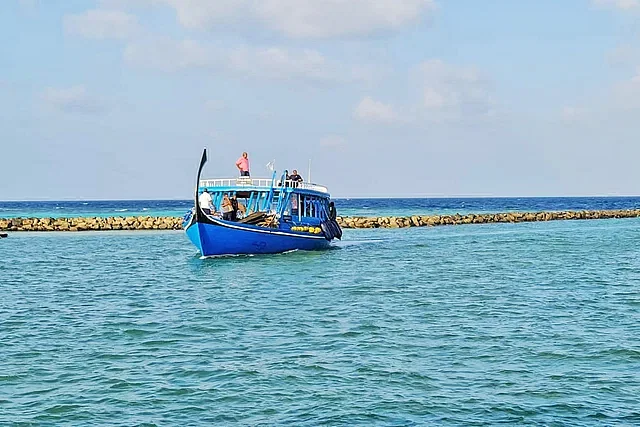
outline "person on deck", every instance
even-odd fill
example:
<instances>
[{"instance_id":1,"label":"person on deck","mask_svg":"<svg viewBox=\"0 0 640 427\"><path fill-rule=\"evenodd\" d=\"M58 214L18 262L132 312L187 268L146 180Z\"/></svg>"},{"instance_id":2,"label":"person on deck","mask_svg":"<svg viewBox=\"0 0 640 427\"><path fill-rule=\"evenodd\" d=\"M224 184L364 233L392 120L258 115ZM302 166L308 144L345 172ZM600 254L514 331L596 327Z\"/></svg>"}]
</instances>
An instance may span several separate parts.
<instances>
[{"instance_id":1,"label":"person on deck","mask_svg":"<svg viewBox=\"0 0 640 427\"><path fill-rule=\"evenodd\" d=\"M246 216L247 212L247 208L241 203L238 200L234 194L231 198L231 207L233 207L233 215L231 215L232 221L237 221L238 219L238 212L242 213L241 217L243 218Z\"/></svg>"},{"instance_id":2,"label":"person on deck","mask_svg":"<svg viewBox=\"0 0 640 427\"><path fill-rule=\"evenodd\" d=\"M298 174L297 170L294 169L290 175L288 173L287 178L287 180L292 182L291 186L294 187L298 187L298 183L303 181L303 178Z\"/></svg>"},{"instance_id":3,"label":"person on deck","mask_svg":"<svg viewBox=\"0 0 640 427\"><path fill-rule=\"evenodd\" d=\"M328 215L330 220L335 220L337 216L337 214L334 202L332 200L329 204L329 210Z\"/></svg>"},{"instance_id":4,"label":"person on deck","mask_svg":"<svg viewBox=\"0 0 640 427\"><path fill-rule=\"evenodd\" d=\"M298 174L297 170L293 169L292 174L288 176L288 179L295 182L302 182L303 180L303 178Z\"/></svg>"},{"instance_id":5,"label":"person on deck","mask_svg":"<svg viewBox=\"0 0 640 427\"><path fill-rule=\"evenodd\" d=\"M224 220L231 221L233 220L234 212L232 204L227 194L225 194L222 201L221 208Z\"/></svg>"},{"instance_id":6,"label":"person on deck","mask_svg":"<svg viewBox=\"0 0 640 427\"><path fill-rule=\"evenodd\" d=\"M207 189L205 188L199 197L199 204L201 209L206 215L210 215L212 214L212 210L215 211L212 204L212 198Z\"/></svg>"},{"instance_id":7,"label":"person on deck","mask_svg":"<svg viewBox=\"0 0 640 427\"><path fill-rule=\"evenodd\" d=\"M236 165L238 168L240 172L240 176L250 176L249 169L249 163L248 154L247 152L243 152L241 157L237 160Z\"/></svg>"},{"instance_id":8,"label":"person on deck","mask_svg":"<svg viewBox=\"0 0 640 427\"><path fill-rule=\"evenodd\" d=\"M291 198L291 212L292 216L298 216L299 213L298 208L298 196L297 194L293 194Z\"/></svg>"},{"instance_id":9,"label":"person on deck","mask_svg":"<svg viewBox=\"0 0 640 427\"><path fill-rule=\"evenodd\" d=\"M232 208L231 217L231 221L237 221L238 203L238 201L235 195L233 195L230 200L230 201Z\"/></svg>"}]
</instances>

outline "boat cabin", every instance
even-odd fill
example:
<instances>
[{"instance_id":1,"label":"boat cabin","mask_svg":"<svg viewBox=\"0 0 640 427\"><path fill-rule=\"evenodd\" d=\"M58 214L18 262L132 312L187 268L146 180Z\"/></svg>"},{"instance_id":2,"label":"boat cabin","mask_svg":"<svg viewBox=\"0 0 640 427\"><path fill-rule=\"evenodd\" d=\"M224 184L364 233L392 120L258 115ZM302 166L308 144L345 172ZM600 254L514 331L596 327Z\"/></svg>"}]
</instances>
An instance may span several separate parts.
<instances>
[{"instance_id":1,"label":"boat cabin","mask_svg":"<svg viewBox=\"0 0 640 427\"><path fill-rule=\"evenodd\" d=\"M224 195L231 197L235 195L237 199L246 209L245 217L258 213L275 214L282 222L294 225L317 225L328 219L330 195L326 187L312 183L287 180L284 175L279 181L274 178L254 178L248 177L209 179L201 180L199 184L199 194L206 188L212 198L212 204L217 212L221 212L221 206Z\"/></svg>"}]
</instances>

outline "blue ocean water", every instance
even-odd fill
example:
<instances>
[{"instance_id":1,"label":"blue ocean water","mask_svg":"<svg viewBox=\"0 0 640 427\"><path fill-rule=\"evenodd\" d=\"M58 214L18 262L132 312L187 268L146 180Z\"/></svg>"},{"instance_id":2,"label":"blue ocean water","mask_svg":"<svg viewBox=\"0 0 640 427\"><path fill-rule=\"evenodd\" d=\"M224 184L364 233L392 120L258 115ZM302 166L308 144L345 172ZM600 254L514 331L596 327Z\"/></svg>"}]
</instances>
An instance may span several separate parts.
<instances>
[{"instance_id":1,"label":"blue ocean water","mask_svg":"<svg viewBox=\"0 0 640 427\"><path fill-rule=\"evenodd\" d=\"M343 241L332 251L201 260L182 232L13 233L0 244L0 424L47 425L379 425L639 425L640 416L640 219L620 219L397 229L345 230Z\"/></svg>"},{"instance_id":2,"label":"blue ocean water","mask_svg":"<svg viewBox=\"0 0 640 427\"><path fill-rule=\"evenodd\" d=\"M390 216L413 215L497 212L516 211L549 211L597 209L627 209L640 207L640 197L549 197L547 198L415 198L393 199L336 199L336 204L340 215L379 216L386 215ZM181 216L194 205L192 200L125 200L123 201L56 201L0 202L0 217L21 217L128 216Z\"/></svg>"}]
</instances>

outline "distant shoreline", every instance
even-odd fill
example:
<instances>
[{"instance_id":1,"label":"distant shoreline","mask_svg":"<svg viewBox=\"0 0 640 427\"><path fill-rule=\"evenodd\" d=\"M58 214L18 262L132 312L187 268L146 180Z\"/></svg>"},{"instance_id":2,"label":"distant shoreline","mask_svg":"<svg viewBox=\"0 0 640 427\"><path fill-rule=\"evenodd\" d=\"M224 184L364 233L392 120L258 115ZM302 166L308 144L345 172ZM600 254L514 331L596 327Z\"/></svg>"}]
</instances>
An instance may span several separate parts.
<instances>
[{"instance_id":1,"label":"distant shoreline","mask_svg":"<svg viewBox=\"0 0 640 427\"><path fill-rule=\"evenodd\" d=\"M600 199L640 199L640 195L570 195L566 196L562 195L556 196L502 196L480 195L455 195L451 196L443 195L419 195L397 196L392 197L382 196L336 196L331 198L334 200L403 200L407 199L418 200L422 199L435 200L478 199L503 200L513 199L532 200L571 199L583 199L587 198ZM148 202L152 203L165 202L194 202L191 198L184 199L176 198L140 199L54 199L0 200L0 204L6 203L100 203L137 202Z\"/></svg>"}]
</instances>

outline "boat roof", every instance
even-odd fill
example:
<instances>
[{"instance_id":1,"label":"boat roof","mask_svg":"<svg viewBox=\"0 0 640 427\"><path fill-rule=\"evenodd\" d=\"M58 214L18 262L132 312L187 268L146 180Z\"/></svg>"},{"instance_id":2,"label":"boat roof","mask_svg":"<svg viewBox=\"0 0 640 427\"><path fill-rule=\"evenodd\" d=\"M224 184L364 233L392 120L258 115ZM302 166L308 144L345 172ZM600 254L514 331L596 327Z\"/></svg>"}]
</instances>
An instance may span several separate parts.
<instances>
[{"instance_id":1,"label":"boat roof","mask_svg":"<svg viewBox=\"0 0 640 427\"><path fill-rule=\"evenodd\" d=\"M282 188L279 180L274 180L268 178L236 177L234 178L222 178L204 179L200 180L199 185L200 189L207 188L208 191L216 192L235 191L249 192L254 191L267 191L271 189L273 183L275 192ZM292 188L293 192L312 195L325 198L331 198L326 186L308 182L297 182L289 180L284 180L283 186Z\"/></svg>"}]
</instances>

